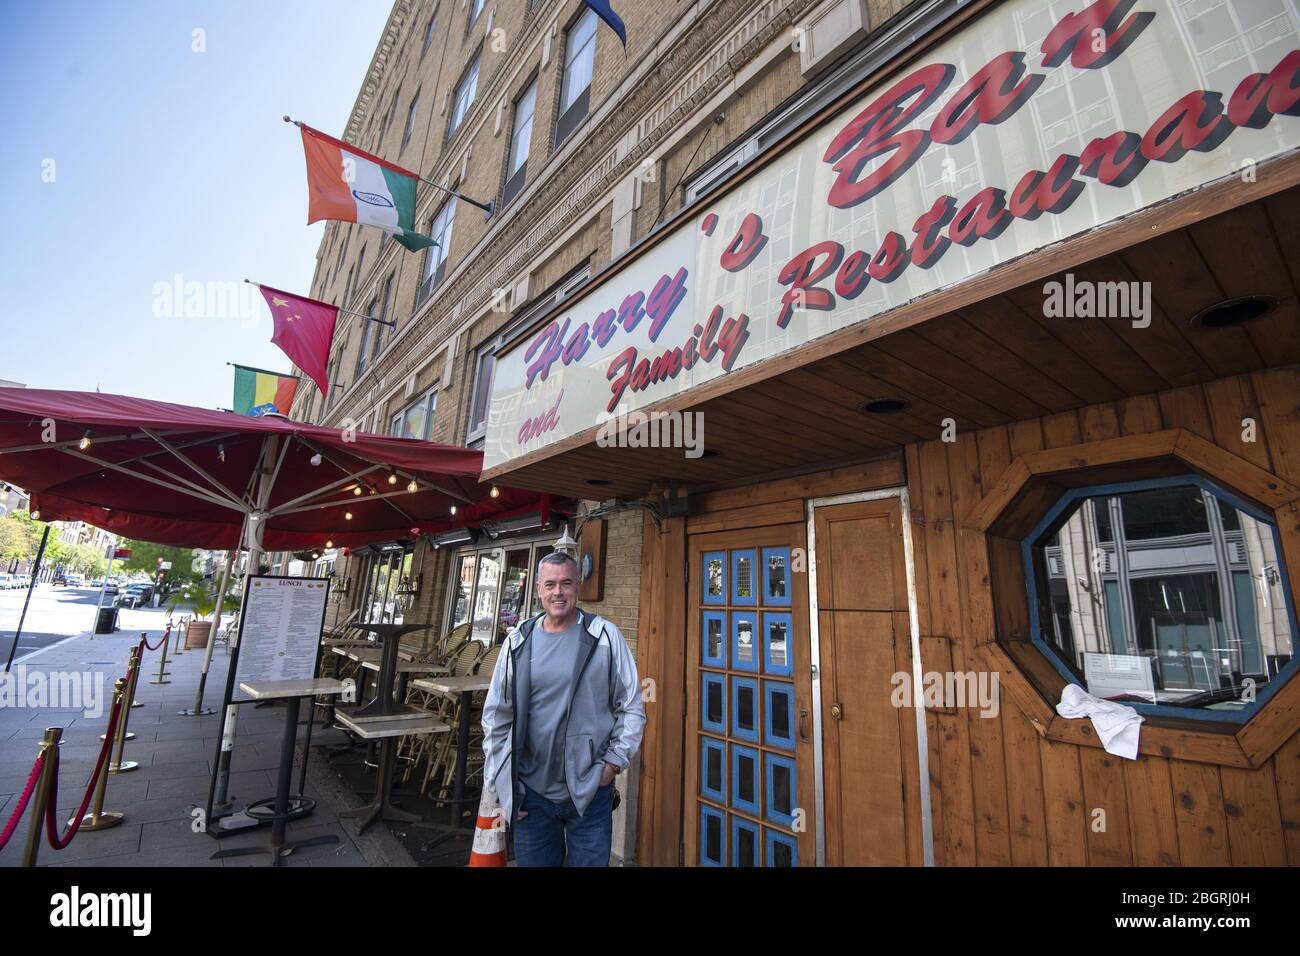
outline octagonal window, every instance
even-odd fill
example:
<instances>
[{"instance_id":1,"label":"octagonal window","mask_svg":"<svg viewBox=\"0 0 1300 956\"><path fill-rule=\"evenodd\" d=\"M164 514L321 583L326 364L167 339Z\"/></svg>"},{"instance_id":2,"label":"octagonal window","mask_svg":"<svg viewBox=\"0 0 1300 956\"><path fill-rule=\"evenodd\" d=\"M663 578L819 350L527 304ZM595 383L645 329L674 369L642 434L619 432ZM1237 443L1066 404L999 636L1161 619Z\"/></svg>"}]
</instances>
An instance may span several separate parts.
<instances>
[{"instance_id":1,"label":"octagonal window","mask_svg":"<svg viewBox=\"0 0 1300 956\"><path fill-rule=\"evenodd\" d=\"M1075 489L1056 505L1023 543L1030 594L1032 638L1066 677L1096 697L1122 702L1148 713L1226 721L1246 720L1292 672L1296 626L1277 529L1270 515L1201 478L1187 477Z\"/></svg>"}]
</instances>

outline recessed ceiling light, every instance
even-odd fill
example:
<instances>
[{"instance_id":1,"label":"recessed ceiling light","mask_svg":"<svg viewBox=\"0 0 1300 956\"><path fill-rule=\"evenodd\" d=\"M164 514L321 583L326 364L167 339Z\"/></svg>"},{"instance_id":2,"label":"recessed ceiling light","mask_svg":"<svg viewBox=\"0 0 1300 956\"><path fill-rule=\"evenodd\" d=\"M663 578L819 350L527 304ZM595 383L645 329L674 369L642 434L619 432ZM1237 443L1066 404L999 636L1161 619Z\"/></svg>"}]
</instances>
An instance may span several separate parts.
<instances>
[{"instance_id":1,"label":"recessed ceiling light","mask_svg":"<svg viewBox=\"0 0 1300 956\"><path fill-rule=\"evenodd\" d=\"M887 398L870 401L863 406L863 410L871 414L886 415L901 413L910 407L910 403L904 400L895 398Z\"/></svg>"},{"instance_id":2,"label":"recessed ceiling light","mask_svg":"<svg viewBox=\"0 0 1300 956\"><path fill-rule=\"evenodd\" d=\"M1198 312L1191 319L1189 324L1193 327L1212 328L1210 329L1233 327L1258 319L1277 308L1281 301L1275 297L1266 295L1251 295L1224 300Z\"/></svg>"}]
</instances>

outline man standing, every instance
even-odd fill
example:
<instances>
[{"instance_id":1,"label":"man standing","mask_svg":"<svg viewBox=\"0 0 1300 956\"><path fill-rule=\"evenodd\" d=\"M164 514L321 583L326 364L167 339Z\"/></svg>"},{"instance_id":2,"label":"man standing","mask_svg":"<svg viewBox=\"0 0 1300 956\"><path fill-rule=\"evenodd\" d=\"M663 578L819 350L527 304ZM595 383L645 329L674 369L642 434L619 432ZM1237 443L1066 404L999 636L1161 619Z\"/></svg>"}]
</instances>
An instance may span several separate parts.
<instances>
[{"instance_id":1,"label":"man standing","mask_svg":"<svg viewBox=\"0 0 1300 956\"><path fill-rule=\"evenodd\" d=\"M611 852L614 779L627 766L640 745L645 716L635 661L622 634L612 623L577 607L578 567L573 557L559 551L543 558L537 569L537 591L545 613L521 623L510 632L496 665L483 709L484 781L498 796L507 825L513 827L516 863L520 866L577 866L607 866Z\"/></svg>"}]
</instances>

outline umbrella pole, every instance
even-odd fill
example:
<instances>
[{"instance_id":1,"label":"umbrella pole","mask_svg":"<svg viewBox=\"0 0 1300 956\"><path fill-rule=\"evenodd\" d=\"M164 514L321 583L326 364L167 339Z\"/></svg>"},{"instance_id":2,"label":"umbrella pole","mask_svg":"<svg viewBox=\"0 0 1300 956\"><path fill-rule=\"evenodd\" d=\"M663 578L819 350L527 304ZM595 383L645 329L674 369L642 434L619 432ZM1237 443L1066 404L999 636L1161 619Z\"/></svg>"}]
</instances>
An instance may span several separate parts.
<instances>
[{"instance_id":1,"label":"umbrella pole","mask_svg":"<svg viewBox=\"0 0 1300 956\"><path fill-rule=\"evenodd\" d=\"M203 699L206 681L212 659L217 633L220 628L224 603L227 593L236 551L230 550L218 590L214 629L210 629L194 706L192 710L178 712L184 716L199 716L214 713L211 709L203 709Z\"/></svg>"},{"instance_id":2,"label":"umbrella pole","mask_svg":"<svg viewBox=\"0 0 1300 956\"><path fill-rule=\"evenodd\" d=\"M5 667L5 672L9 673L19 641L33 590L37 583L45 550L50 532L50 525L46 524L43 535L34 564L31 570L29 585L19 622L13 640Z\"/></svg>"}]
</instances>

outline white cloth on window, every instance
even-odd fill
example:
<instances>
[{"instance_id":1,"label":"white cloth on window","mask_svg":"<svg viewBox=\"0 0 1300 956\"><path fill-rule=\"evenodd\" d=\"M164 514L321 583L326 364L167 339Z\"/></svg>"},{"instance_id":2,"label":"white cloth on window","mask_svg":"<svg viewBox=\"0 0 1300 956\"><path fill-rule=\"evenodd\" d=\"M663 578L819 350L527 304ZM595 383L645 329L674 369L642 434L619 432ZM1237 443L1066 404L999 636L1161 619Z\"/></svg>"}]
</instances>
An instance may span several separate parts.
<instances>
[{"instance_id":1,"label":"white cloth on window","mask_svg":"<svg viewBox=\"0 0 1300 956\"><path fill-rule=\"evenodd\" d=\"M1138 751L1140 726L1144 718L1130 706L1101 699L1089 694L1077 684L1069 684L1063 689L1061 701L1056 708L1058 714L1067 718L1089 717L1106 752L1129 759L1136 759Z\"/></svg>"}]
</instances>

